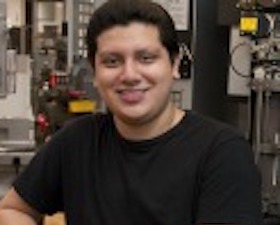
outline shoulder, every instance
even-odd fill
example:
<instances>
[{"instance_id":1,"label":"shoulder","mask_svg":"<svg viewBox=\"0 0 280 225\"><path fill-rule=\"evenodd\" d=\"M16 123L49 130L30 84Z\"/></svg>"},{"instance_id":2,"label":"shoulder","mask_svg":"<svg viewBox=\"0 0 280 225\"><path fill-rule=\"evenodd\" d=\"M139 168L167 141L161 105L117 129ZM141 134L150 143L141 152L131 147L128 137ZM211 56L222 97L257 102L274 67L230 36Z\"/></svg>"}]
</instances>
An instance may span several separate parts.
<instances>
[{"instance_id":1,"label":"shoulder","mask_svg":"<svg viewBox=\"0 0 280 225\"><path fill-rule=\"evenodd\" d=\"M113 121L111 115L100 113L96 113L98 114L93 114L80 116L69 121L58 131L54 134L49 142L45 146L49 148L59 148L64 149L69 148L73 149L75 145L78 146L82 143L87 143L92 142L96 139L102 135L106 134L109 129L113 129Z\"/></svg>"},{"instance_id":2,"label":"shoulder","mask_svg":"<svg viewBox=\"0 0 280 225\"><path fill-rule=\"evenodd\" d=\"M198 134L199 138L203 138L205 140L219 141L224 140L228 140L234 138L241 139L245 139L245 135L240 131L232 126L223 122L195 112L191 111L189 112L188 113L187 124L189 130L194 134Z\"/></svg>"},{"instance_id":3,"label":"shoulder","mask_svg":"<svg viewBox=\"0 0 280 225\"><path fill-rule=\"evenodd\" d=\"M113 125L111 117L109 114L101 113L95 113L97 114L92 114L80 116L76 118L72 119L66 123L64 127L58 133L68 134L75 133L75 134L79 133L83 133L95 130L107 128Z\"/></svg>"},{"instance_id":4,"label":"shoulder","mask_svg":"<svg viewBox=\"0 0 280 225\"><path fill-rule=\"evenodd\" d=\"M246 166L250 165L254 168L254 157L252 148L248 140L246 140L245 135L235 128L225 123L208 117L193 113L192 116L193 123L201 130L200 135L199 135L204 144L208 143L203 155L202 163L213 163L217 165L225 164L227 166L235 167L238 162L240 168L242 164Z\"/></svg>"},{"instance_id":5,"label":"shoulder","mask_svg":"<svg viewBox=\"0 0 280 225\"><path fill-rule=\"evenodd\" d=\"M249 161L253 160L253 152L251 148L250 143L246 140L245 135L235 128L227 124L222 122L194 112L189 112L185 127L186 127L187 133L186 135L189 137L189 142L192 142L195 147L196 151L200 153L201 158L203 162L207 161L211 159L218 158L221 160L230 159L234 155L237 157L246 157Z\"/></svg>"},{"instance_id":6,"label":"shoulder","mask_svg":"<svg viewBox=\"0 0 280 225\"><path fill-rule=\"evenodd\" d=\"M87 126L105 124L103 123L109 122L109 121L111 117L109 114L105 113L97 113L93 114L90 114L79 116L68 121L65 125L66 128L68 129L73 127L77 127L75 128L82 126L82 127Z\"/></svg>"}]
</instances>

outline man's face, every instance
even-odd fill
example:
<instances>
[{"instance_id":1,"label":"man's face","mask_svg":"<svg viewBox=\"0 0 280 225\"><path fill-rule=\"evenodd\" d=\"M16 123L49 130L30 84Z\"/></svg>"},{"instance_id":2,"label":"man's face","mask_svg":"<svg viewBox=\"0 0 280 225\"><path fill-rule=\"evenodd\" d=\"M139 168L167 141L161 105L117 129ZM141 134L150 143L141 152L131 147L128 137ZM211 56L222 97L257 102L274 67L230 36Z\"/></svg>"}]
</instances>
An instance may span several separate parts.
<instances>
[{"instance_id":1,"label":"man's face","mask_svg":"<svg viewBox=\"0 0 280 225\"><path fill-rule=\"evenodd\" d=\"M120 120L133 123L142 123L147 121L164 111L169 106L169 95L172 84L173 78L178 75L178 59L176 59L174 64L172 65L166 48L162 45L157 27L149 24L135 22L125 26L115 26L105 31L98 36L97 41L97 48L95 60L95 76L94 83L112 113Z\"/></svg>"}]
</instances>

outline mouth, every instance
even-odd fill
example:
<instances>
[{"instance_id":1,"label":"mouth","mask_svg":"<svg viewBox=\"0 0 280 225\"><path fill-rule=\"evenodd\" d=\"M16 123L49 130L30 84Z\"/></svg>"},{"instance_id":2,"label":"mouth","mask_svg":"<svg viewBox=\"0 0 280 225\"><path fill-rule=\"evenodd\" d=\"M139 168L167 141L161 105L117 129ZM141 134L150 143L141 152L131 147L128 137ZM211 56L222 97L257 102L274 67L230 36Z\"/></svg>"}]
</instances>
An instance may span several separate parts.
<instances>
[{"instance_id":1,"label":"mouth","mask_svg":"<svg viewBox=\"0 0 280 225\"><path fill-rule=\"evenodd\" d=\"M150 89L146 88L142 88L144 89L128 89L118 90L117 92L120 97L121 101L127 104L134 104L139 103L144 100L146 92Z\"/></svg>"}]
</instances>

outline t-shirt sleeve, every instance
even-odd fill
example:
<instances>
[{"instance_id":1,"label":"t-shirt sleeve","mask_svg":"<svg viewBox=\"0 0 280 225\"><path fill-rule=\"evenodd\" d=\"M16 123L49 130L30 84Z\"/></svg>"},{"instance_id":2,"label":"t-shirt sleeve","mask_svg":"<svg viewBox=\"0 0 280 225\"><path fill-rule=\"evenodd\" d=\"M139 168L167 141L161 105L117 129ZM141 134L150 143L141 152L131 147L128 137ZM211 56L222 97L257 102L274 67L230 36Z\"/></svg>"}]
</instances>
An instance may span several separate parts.
<instances>
[{"instance_id":1,"label":"t-shirt sleeve","mask_svg":"<svg viewBox=\"0 0 280 225\"><path fill-rule=\"evenodd\" d=\"M262 220L261 205L261 184L259 171L254 162L252 150L246 140L241 137L235 137L215 144L204 161L201 171L199 190L198 189L199 195L197 220L197 224L231 224L254 225L260 225Z\"/></svg>"},{"instance_id":2,"label":"t-shirt sleeve","mask_svg":"<svg viewBox=\"0 0 280 225\"><path fill-rule=\"evenodd\" d=\"M46 214L52 214L62 209L63 204L61 190L61 149L63 149L62 142L60 135L57 137L52 138L52 140L40 149L36 155L30 163L18 177L13 184L14 187L18 194L32 207L41 213Z\"/></svg>"}]
</instances>

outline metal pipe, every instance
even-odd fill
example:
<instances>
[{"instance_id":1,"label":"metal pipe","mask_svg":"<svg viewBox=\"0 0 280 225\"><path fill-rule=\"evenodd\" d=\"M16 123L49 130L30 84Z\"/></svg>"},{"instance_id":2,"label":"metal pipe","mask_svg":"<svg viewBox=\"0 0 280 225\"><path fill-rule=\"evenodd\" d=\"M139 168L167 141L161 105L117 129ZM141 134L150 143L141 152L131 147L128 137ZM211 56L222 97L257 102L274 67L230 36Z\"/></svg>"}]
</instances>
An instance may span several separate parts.
<instances>
[{"instance_id":1,"label":"metal pipe","mask_svg":"<svg viewBox=\"0 0 280 225\"><path fill-rule=\"evenodd\" d=\"M256 88L257 95L256 104L256 111L255 124L256 128L255 141L256 139L255 148L255 162L258 163L261 152L261 148L262 134L262 118L263 110L262 112L263 104L263 87L261 83L259 81Z\"/></svg>"},{"instance_id":2,"label":"metal pipe","mask_svg":"<svg viewBox=\"0 0 280 225\"><path fill-rule=\"evenodd\" d=\"M271 92L267 86L266 89L264 93L265 97L264 102L264 106L263 127L263 140L265 143L269 143L271 141L269 137L269 127L270 123L269 122L270 106L270 100ZM267 80L263 81L266 82L266 81Z\"/></svg>"}]
</instances>

